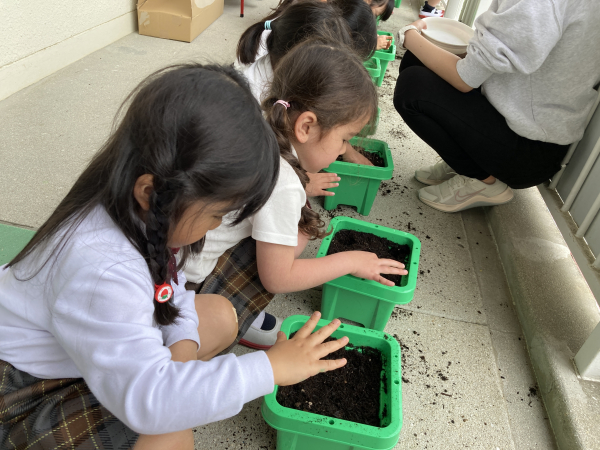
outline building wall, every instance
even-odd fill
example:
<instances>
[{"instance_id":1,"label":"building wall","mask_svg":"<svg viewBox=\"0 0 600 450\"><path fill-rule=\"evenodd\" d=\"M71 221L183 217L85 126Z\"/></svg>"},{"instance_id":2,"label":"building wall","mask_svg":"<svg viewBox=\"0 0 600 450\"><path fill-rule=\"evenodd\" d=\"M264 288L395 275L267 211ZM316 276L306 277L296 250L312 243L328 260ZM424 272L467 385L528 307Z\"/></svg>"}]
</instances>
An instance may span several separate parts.
<instances>
[{"instance_id":1,"label":"building wall","mask_svg":"<svg viewBox=\"0 0 600 450\"><path fill-rule=\"evenodd\" d=\"M135 9L136 0L0 0L0 15L2 22L0 29L0 100L89 54L136 30L137 26Z\"/></svg>"}]
</instances>

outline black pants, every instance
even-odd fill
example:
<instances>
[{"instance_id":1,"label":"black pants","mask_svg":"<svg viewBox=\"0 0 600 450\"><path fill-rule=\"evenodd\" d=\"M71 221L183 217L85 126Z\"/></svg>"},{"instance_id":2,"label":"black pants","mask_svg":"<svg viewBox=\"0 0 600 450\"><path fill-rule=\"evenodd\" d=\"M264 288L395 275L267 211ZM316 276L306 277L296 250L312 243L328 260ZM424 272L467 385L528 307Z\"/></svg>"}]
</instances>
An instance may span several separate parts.
<instances>
[{"instance_id":1,"label":"black pants","mask_svg":"<svg viewBox=\"0 0 600 450\"><path fill-rule=\"evenodd\" d=\"M534 186L547 180L560 169L560 163L568 150L568 146L532 140L522 137L510 129L504 117L492 106L478 88L463 94L427 68L411 53L407 51L401 62L400 71L394 94L394 106L410 128L439 154L443 160L459 174L482 180L492 175L513 188L519 189Z\"/></svg>"}]
</instances>

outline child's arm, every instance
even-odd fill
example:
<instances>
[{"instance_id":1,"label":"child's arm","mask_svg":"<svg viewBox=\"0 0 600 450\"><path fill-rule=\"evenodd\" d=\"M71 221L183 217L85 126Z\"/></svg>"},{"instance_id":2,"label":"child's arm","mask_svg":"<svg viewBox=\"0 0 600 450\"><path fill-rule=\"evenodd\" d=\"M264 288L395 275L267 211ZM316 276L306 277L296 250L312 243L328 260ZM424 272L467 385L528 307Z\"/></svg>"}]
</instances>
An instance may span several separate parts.
<instances>
[{"instance_id":1,"label":"child's arm","mask_svg":"<svg viewBox=\"0 0 600 450\"><path fill-rule=\"evenodd\" d=\"M359 152L353 148L349 142L346 142L346 150L342 157L344 161L357 164L368 165L373 165L369 159L368 159Z\"/></svg>"},{"instance_id":2,"label":"child's arm","mask_svg":"<svg viewBox=\"0 0 600 450\"><path fill-rule=\"evenodd\" d=\"M380 259L373 253L358 251L343 252L319 258L303 259L295 259L295 247L257 241L257 261L260 278L263 285L271 293L295 292L311 288L347 274L376 281L388 286L394 286L393 282L385 278L380 274L393 274L404 275L408 273L404 268L404 264L388 259Z\"/></svg>"}]
</instances>

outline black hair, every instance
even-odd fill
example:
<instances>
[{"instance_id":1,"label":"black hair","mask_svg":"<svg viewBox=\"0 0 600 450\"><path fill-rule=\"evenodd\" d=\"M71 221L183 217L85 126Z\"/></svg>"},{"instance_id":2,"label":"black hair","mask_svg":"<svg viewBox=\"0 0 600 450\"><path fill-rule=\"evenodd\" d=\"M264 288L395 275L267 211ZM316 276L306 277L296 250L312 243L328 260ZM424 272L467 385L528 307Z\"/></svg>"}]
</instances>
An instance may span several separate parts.
<instances>
[{"instance_id":1,"label":"black hair","mask_svg":"<svg viewBox=\"0 0 600 450\"><path fill-rule=\"evenodd\" d=\"M376 115L378 102L376 89L364 66L355 53L347 47L330 45L310 40L298 45L283 58L275 70L269 93L262 104L268 122L275 132L282 156L294 169L304 187L308 181L308 176L297 158L293 155L290 139L293 135L294 125L299 115L306 111L312 111L316 116L322 134L326 134L336 126L347 124L365 117L372 123ZM300 230L312 239L324 237L324 224L317 212L304 205L299 226ZM281 99L290 103L289 109L275 102Z\"/></svg>"},{"instance_id":2,"label":"black hair","mask_svg":"<svg viewBox=\"0 0 600 450\"><path fill-rule=\"evenodd\" d=\"M375 19L369 6L363 0L331 0L327 3L310 0L305 0L294 3L290 0L283 0L275 10L261 21L248 28L239 39L237 50L237 57L241 64L250 64L254 62L259 48L262 33L265 29L265 21L272 20L270 25L272 32L267 39L267 47L273 67L292 47L308 38L317 38L323 41L329 41L351 47L363 61L369 59L377 47L377 28ZM342 24L344 20L348 29ZM343 21L339 20L340 15Z\"/></svg>"},{"instance_id":3,"label":"black hair","mask_svg":"<svg viewBox=\"0 0 600 450\"><path fill-rule=\"evenodd\" d=\"M82 173L66 196L28 244L6 267L14 266L37 250L50 245L48 256L34 273L21 281L33 278L50 260L58 256L75 229L97 204L103 206L116 225L146 260L153 283L160 285L171 280L168 264L172 254L167 242L178 221L189 206L199 201L205 205L226 204L224 212L237 211L234 224L257 212L265 203L273 190L278 175L280 160L278 144L243 76L231 68L214 65L184 64L159 70L141 82L127 98L119 110L123 110L130 103L119 125L115 127L107 142ZM145 173L153 176L153 189L149 199L149 210L144 213L133 195L135 181ZM173 324L180 312L171 302L161 303L154 301L156 323L163 325ZM203 240L183 248L179 268L184 266L187 255L200 251Z\"/></svg>"},{"instance_id":4,"label":"black hair","mask_svg":"<svg viewBox=\"0 0 600 450\"><path fill-rule=\"evenodd\" d=\"M366 60L371 57L377 46L377 27L376 20L370 7L364 0L329 0L329 2L340 9L343 17L349 25L352 33L353 47L361 59Z\"/></svg>"},{"instance_id":5,"label":"black hair","mask_svg":"<svg viewBox=\"0 0 600 450\"><path fill-rule=\"evenodd\" d=\"M372 0L370 7L379 7L385 5L385 9L383 11L379 16L382 21L387 21L391 16L395 7L395 0Z\"/></svg>"}]
</instances>

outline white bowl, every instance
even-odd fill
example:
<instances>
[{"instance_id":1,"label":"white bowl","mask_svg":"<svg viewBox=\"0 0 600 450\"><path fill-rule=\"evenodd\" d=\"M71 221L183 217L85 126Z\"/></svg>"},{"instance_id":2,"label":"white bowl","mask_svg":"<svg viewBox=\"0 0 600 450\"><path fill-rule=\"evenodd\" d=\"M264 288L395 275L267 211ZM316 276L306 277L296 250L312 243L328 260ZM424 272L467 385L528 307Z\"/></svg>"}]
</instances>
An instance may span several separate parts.
<instances>
[{"instance_id":1,"label":"white bowl","mask_svg":"<svg viewBox=\"0 0 600 450\"><path fill-rule=\"evenodd\" d=\"M467 51L468 43L474 34L474 30L470 27L456 20L440 17L431 17L423 19L427 25L427 28L422 30L422 33L425 38L437 46L458 55L463 54Z\"/></svg>"}]
</instances>

